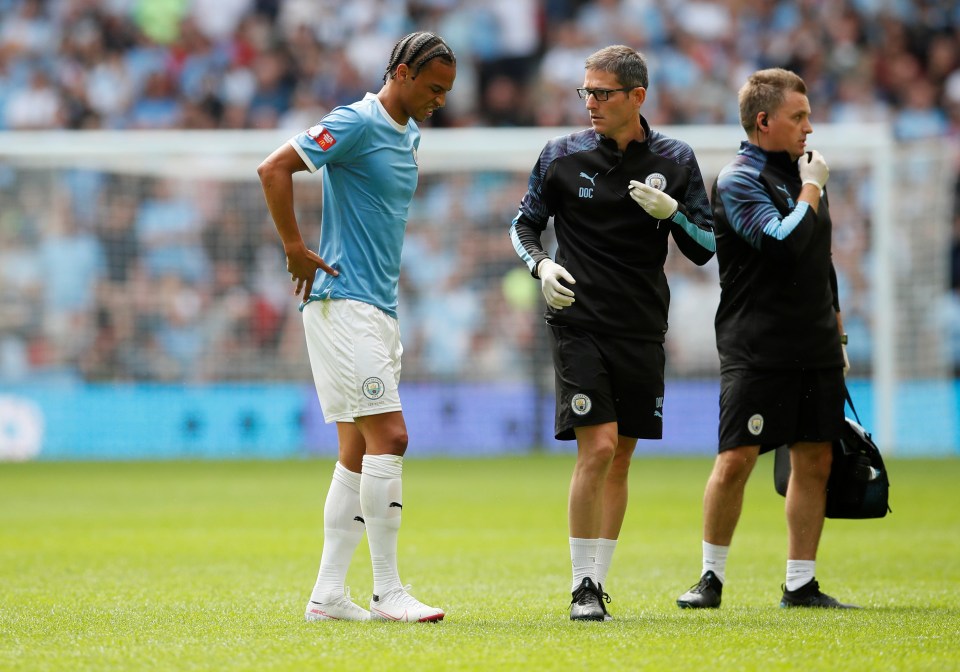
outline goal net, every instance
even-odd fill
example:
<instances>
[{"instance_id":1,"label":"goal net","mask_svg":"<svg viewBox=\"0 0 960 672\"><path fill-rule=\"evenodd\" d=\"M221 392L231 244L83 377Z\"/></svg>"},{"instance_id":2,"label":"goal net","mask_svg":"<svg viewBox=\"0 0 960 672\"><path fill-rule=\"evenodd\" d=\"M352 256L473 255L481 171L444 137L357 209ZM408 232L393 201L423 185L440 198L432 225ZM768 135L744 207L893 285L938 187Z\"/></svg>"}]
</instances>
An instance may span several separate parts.
<instances>
[{"instance_id":1,"label":"goal net","mask_svg":"<svg viewBox=\"0 0 960 672\"><path fill-rule=\"evenodd\" d=\"M285 261L256 177L256 165L288 136L274 131L214 132L90 132L0 133L0 417L8 418L8 436L42 436L43 456L85 457L276 454L329 449L335 438L319 417L297 304L285 271ZM419 152L421 178L408 223L401 282L400 319L404 348L402 393L412 441L439 453L471 454L570 448L552 439L553 383L538 285L515 255L507 233L540 150L549 138L574 129L426 129ZM890 451L951 452L956 442L953 338L960 330L960 313L948 282L955 152L941 143L896 145L886 127L820 125L811 139L831 164L830 192L835 254L852 368L850 384L861 417ZM715 261L700 269L673 252L666 262L671 294L664 442L642 442L640 452L712 452L716 441L718 366L712 321L720 292ZM708 187L744 137L740 128L687 126L661 129L693 145ZM304 174L295 183L298 218L308 245L319 241L322 196L319 177ZM43 418L43 432L19 426L24 402Z\"/></svg>"}]
</instances>

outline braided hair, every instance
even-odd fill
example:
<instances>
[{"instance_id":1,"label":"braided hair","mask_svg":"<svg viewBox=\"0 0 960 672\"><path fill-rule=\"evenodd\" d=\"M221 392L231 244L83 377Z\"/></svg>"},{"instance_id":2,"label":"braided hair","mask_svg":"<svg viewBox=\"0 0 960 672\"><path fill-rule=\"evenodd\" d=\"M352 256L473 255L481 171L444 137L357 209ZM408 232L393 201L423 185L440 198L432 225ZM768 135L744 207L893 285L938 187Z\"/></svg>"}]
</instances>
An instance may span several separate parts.
<instances>
[{"instance_id":1,"label":"braided hair","mask_svg":"<svg viewBox=\"0 0 960 672\"><path fill-rule=\"evenodd\" d=\"M397 42L392 51L389 63L382 78L385 84L388 78L393 78L397 67L401 64L407 64L415 78L427 63L436 57L452 65L456 65L456 58L453 52L443 39L430 32L415 32L404 37Z\"/></svg>"}]
</instances>

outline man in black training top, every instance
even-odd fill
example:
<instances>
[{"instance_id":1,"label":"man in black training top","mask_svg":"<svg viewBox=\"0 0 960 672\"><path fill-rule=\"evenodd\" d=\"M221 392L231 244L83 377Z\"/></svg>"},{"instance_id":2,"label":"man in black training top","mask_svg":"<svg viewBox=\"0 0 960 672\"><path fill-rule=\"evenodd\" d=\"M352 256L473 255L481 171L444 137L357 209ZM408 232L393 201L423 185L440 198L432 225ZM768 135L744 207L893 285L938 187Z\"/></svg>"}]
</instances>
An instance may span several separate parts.
<instances>
[{"instance_id":1,"label":"man in black training top","mask_svg":"<svg viewBox=\"0 0 960 672\"><path fill-rule=\"evenodd\" d=\"M788 557L781 607L849 607L821 592L814 576L816 554L824 522L827 483L832 461L831 445L844 430L844 375L848 367L831 248L832 227L825 189L830 170L818 151L807 152L806 138L813 130L805 84L799 76L782 68L756 71L739 92L740 118L747 137L735 159L722 170L714 186L712 197L722 292L716 318L716 335L721 364L719 453L704 493L703 571L699 582L676 601L683 608L719 608L728 551L742 507L744 487L760 453L788 444L792 470L786 494Z\"/></svg>"},{"instance_id":2,"label":"man in black training top","mask_svg":"<svg viewBox=\"0 0 960 672\"><path fill-rule=\"evenodd\" d=\"M638 438L662 438L665 358L663 344L667 326L669 291L664 269L670 234L683 254L700 266L711 259L715 250L709 203L696 159L689 145L652 130L640 113L648 87L647 67L643 55L626 46L609 46L587 58L583 88L576 90L585 103L593 128L551 140L542 151L509 233L517 253L541 282L555 370L556 392L556 438L577 441L578 453L570 486L568 516L573 575L571 620L609 620L604 601L610 599L603 589L627 506L628 469ZM558 244L555 261L542 247L541 236L552 215Z\"/></svg>"}]
</instances>

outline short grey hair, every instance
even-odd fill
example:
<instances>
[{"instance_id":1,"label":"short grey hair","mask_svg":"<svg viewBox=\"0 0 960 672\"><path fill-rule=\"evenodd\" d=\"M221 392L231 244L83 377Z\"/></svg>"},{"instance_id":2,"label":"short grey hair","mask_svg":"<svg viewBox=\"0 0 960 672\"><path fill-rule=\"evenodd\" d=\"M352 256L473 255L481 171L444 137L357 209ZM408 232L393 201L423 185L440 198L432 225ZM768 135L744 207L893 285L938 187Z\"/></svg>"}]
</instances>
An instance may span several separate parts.
<instances>
[{"instance_id":1,"label":"short grey hair","mask_svg":"<svg viewBox=\"0 0 960 672\"><path fill-rule=\"evenodd\" d=\"M613 73L622 86L633 88L639 87L648 88L649 80L646 60L643 54L625 45L614 45L603 48L589 56L585 63L585 69Z\"/></svg>"}]
</instances>

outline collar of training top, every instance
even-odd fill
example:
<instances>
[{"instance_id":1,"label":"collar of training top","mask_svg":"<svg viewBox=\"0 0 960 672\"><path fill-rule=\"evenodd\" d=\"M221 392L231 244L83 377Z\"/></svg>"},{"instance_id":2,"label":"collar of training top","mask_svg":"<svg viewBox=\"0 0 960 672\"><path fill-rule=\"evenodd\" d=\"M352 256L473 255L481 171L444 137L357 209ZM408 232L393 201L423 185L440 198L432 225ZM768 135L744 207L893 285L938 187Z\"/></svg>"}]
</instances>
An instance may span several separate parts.
<instances>
[{"instance_id":1,"label":"collar of training top","mask_svg":"<svg viewBox=\"0 0 960 672\"><path fill-rule=\"evenodd\" d=\"M741 151L745 153L763 158L768 165L779 167L783 169L788 169L791 165L796 169L796 160L792 159L788 152L784 151L768 151L746 140L741 142Z\"/></svg>"},{"instance_id":2,"label":"collar of training top","mask_svg":"<svg viewBox=\"0 0 960 672\"><path fill-rule=\"evenodd\" d=\"M644 139L640 141L633 140L628 144L627 148L628 152L633 145L646 145L650 137L651 133L649 125L641 113L640 118L641 126L644 132ZM611 146L616 149L618 148L617 142L612 138L596 133L597 137L601 145L606 145Z\"/></svg>"}]
</instances>

